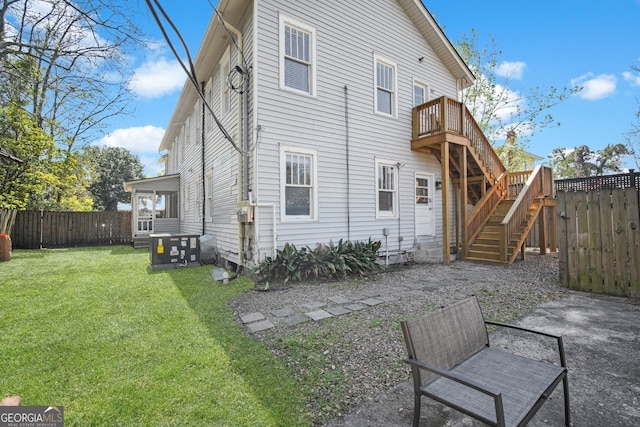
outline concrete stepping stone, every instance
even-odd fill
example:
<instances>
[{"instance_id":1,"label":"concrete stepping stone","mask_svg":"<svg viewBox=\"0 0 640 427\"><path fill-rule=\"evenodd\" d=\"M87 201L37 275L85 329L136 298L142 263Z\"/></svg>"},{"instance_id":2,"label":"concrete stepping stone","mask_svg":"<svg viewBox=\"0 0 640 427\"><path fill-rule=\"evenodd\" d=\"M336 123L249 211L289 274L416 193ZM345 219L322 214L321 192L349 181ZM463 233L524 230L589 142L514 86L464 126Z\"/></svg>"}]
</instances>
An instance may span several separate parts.
<instances>
[{"instance_id":1,"label":"concrete stepping stone","mask_svg":"<svg viewBox=\"0 0 640 427\"><path fill-rule=\"evenodd\" d=\"M342 315L352 312L349 309L342 306L333 306L335 307L330 307L326 309L326 311L335 316Z\"/></svg>"},{"instance_id":2,"label":"concrete stepping stone","mask_svg":"<svg viewBox=\"0 0 640 427\"><path fill-rule=\"evenodd\" d=\"M400 285L401 286L396 286L390 287L385 289L386 292L384 293L400 293L409 290L407 287Z\"/></svg>"},{"instance_id":3,"label":"concrete stepping stone","mask_svg":"<svg viewBox=\"0 0 640 427\"><path fill-rule=\"evenodd\" d=\"M266 319L265 318L264 314L257 312L253 312L255 313L247 313L240 316L240 320L245 324L258 321Z\"/></svg>"},{"instance_id":4,"label":"concrete stepping stone","mask_svg":"<svg viewBox=\"0 0 640 427\"><path fill-rule=\"evenodd\" d=\"M374 298L371 298L367 299L359 302L362 302L360 303L370 306L374 306L383 303L383 301L379 299Z\"/></svg>"},{"instance_id":5,"label":"concrete stepping stone","mask_svg":"<svg viewBox=\"0 0 640 427\"><path fill-rule=\"evenodd\" d=\"M259 332L265 330L272 328L275 326L271 321L267 320L263 320L261 321L255 322L248 325L249 330L253 333Z\"/></svg>"},{"instance_id":6,"label":"concrete stepping stone","mask_svg":"<svg viewBox=\"0 0 640 427\"><path fill-rule=\"evenodd\" d=\"M294 315L296 312L295 310L289 307L288 307L277 310L271 311L271 314L275 316L276 317L280 317L280 318Z\"/></svg>"},{"instance_id":7,"label":"concrete stepping stone","mask_svg":"<svg viewBox=\"0 0 640 427\"><path fill-rule=\"evenodd\" d=\"M377 290L371 290L363 292L363 296L364 295L368 297L375 297L381 295L381 291Z\"/></svg>"},{"instance_id":8,"label":"concrete stepping stone","mask_svg":"<svg viewBox=\"0 0 640 427\"><path fill-rule=\"evenodd\" d=\"M345 305L345 309L346 308L352 311L358 311L367 308L365 305L357 303L355 303L351 304Z\"/></svg>"},{"instance_id":9,"label":"concrete stepping stone","mask_svg":"<svg viewBox=\"0 0 640 427\"><path fill-rule=\"evenodd\" d=\"M282 322L288 326L292 326L312 320L307 316L299 314L295 315L286 317L282 319Z\"/></svg>"},{"instance_id":10,"label":"concrete stepping stone","mask_svg":"<svg viewBox=\"0 0 640 427\"><path fill-rule=\"evenodd\" d=\"M333 315L328 312L324 310L316 310L318 311L309 312L305 313L306 315L312 319L312 320L317 321L327 318L333 317Z\"/></svg>"},{"instance_id":11,"label":"concrete stepping stone","mask_svg":"<svg viewBox=\"0 0 640 427\"><path fill-rule=\"evenodd\" d=\"M389 302L396 301L398 298L396 296L388 295L382 295L376 298L380 300L383 302Z\"/></svg>"},{"instance_id":12,"label":"concrete stepping stone","mask_svg":"<svg viewBox=\"0 0 640 427\"><path fill-rule=\"evenodd\" d=\"M308 303L302 304L302 307L307 309L314 310L322 307L326 305L326 303L315 301L313 301Z\"/></svg>"},{"instance_id":13,"label":"concrete stepping stone","mask_svg":"<svg viewBox=\"0 0 640 427\"><path fill-rule=\"evenodd\" d=\"M328 297L330 298L328 299L337 304L346 304L351 302L353 300L340 296L335 296L333 297Z\"/></svg>"}]
</instances>

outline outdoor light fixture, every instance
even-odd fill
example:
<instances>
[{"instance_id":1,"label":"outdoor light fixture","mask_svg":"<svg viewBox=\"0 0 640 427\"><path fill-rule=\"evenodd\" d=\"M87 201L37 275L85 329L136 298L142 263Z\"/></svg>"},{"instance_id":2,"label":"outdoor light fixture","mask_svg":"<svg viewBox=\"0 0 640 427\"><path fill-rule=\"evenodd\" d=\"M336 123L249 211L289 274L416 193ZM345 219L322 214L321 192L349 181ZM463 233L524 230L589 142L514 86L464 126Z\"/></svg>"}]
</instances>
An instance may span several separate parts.
<instances>
[{"instance_id":1,"label":"outdoor light fixture","mask_svg":"<svg viewBox=\"0 0 640 427\"><path fill-rule=\"evenodd\" d=\"M436 179L435 184L436 191L437 190L441 190L442 188L442 180L440 179Z\"/></svg>"}]
</instances>

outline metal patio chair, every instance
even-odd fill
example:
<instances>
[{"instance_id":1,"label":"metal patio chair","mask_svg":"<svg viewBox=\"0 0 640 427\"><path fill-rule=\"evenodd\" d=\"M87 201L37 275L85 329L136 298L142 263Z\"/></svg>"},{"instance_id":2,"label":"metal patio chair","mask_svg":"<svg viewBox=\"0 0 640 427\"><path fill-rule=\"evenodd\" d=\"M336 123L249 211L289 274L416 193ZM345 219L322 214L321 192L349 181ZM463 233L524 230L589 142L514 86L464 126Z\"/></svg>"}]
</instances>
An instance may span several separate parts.
<instances>
[{"instance_id":1,"label":"metal patio chair","mask_svg":"<svg viewBox=\"0 0 640 427\"><path fill-rule=\"evenodd\" d=\"M421 397L424 395L492 426L525 426L562 380L564 387L565 425L570 426L569 397L565 355L561 336L503 323L484 320L477 298L472 297L426 315L418 319L402 322L402 328L409 356L405 361L411 365L414 387L414 406L413 426L418 427L420 420ZM486 324L512 328L556 339L559 351L560 365L542 362L490 347Z\"/></svg>"}]
</instances>

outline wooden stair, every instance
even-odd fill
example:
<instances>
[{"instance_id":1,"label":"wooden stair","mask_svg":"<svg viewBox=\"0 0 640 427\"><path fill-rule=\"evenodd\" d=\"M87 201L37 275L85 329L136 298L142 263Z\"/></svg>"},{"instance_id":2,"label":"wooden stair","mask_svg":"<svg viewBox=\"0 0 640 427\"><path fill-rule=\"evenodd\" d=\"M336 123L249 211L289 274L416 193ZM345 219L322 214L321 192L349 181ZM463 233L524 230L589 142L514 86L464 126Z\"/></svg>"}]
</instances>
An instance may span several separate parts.
<instances>
[{"instance_id":1,"label":"wooden stair","mask_svg":"<svg viewBox=\"0 0 640 427\"><path fill-rule=\"evenodd\" d=\"M539 200L534 201L530 206L526 218L520 224L518 228L510 240L507 244L507 251L506 258L501 256L500 243L500 232L501 224L506 215L513 205L515 200L502 200L494 211L474 241L470 246L465 260L477 262L497 264L509 264L514 260L525 241L528 234L536 220L537 216L541 210L542 204Z\"/></svg>"}]
</instances>

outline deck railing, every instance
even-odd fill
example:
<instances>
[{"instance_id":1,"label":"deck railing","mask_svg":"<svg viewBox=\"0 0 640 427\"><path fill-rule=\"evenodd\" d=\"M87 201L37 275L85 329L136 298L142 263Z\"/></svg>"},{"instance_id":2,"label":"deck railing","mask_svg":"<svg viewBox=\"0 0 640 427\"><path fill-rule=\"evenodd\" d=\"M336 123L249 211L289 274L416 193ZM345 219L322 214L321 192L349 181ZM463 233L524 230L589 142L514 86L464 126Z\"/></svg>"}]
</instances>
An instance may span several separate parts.
<instances>
[{"instance_id":1,"label":"deck railing","mask_svg":"<svg viewBox=\"0 0 640 427\"><path fill-rule=\"evenodd\" d=\"M416 140L444 133L449 133L459 135L468 139L471 147L482 162L493 184L502 176L506 169L502 162L471 114L461 102L445 97L440 97L413 108L413 139Z\"/></svg>"},{"instance_id":2,"label":"deck railing","mask_svg":"<svg viewBox=\"0 0 640 427\"><path fill-rule=\"evenodd\" d=\"M505 216L500 226L500 240L502 261L509 263L511 261L509 257L515 258L516 253L508 254L508 244L514 238L522 223L527 217L529 209L536 198L544 196L550 184L546 182L549 178L551 173L551 169L543 166L538 166L530 174L524 186L520 190L512 206Z\"/></svg>"}]
</instances>

